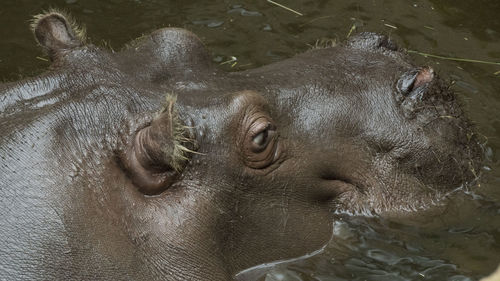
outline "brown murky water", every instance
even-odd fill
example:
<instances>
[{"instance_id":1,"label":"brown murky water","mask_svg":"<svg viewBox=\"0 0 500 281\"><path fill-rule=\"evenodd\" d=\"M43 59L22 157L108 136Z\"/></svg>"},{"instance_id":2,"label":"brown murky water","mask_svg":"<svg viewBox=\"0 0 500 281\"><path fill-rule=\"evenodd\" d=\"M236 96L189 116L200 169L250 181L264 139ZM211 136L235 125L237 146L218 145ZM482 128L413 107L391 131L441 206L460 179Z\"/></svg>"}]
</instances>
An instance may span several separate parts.
<instances>
[{"instance_id":1,"label":"brown murky water","mask_svg":"<svg viewBox=\"0 0 500 281\"><path fill-rule=\"evenodd\" d=\"M130 0L63 0L57 1L3 0L0 9L0 79L11 80L40 73L48 66L44 56L36 46L28 28L28 20L35 14L50 7L64 8L86 25L91 42L118 50L128 41L157 28L167 26L184 27L196 33L212 52L213 60L218 63L234 60L220 67L233 71L251 68L277 61L307 50L319 39L325 38L343 41L354 26L353 32L372 31L388 34L404 47L413 50L437 55L500 62L500 2L484 0L420 0L412 1L382 0L336 1L316 0L277 1L300 12L301 16L270 4L264 0L252 1L220 0L216 1ZM246 272L244 276L260 280L476 280L492 271L500 262L500 97L500 65L451 61L414 55L418 63L430 65L444 76L454 81L454 88L461 97L484 139L486 154L489 160L484 168L481 184L470 189L457 191L445 216L431 218L417 225L385 221L378 218L358 218L339 215L334 231L334 239L319 253L314 256L260 268Z\"/></svg>"}]
</instances>

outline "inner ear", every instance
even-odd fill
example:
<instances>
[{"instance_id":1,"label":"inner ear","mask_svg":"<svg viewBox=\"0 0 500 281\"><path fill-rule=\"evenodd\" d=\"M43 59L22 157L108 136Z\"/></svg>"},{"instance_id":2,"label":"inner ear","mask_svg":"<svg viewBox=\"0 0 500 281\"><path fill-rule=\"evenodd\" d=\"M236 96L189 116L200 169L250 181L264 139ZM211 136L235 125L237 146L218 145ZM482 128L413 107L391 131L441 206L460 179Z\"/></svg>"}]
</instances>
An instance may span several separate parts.
<instances>
[{"instance_id":1,"label":"inner ear","mask_svg":"<svg viewBox=\"0 0 500 281\"><path fill-rule=\"evenodd\" d=\"M54 60L57 54L64 50L66 50L81 46L84 42L84 31L75 24L70 18L59 12L51 12L43 14L34 17L32 24L32 29L36 39L41 46L46 50L52 60Z\"/></svg>"},{"instance_id":2,"label":"inner ear","mask_svg":"<svg viewBox=\"0 0 500 281\"><path fill-rule=\"evenodd\" d=\"M163 110L153 119L149 125L139 130L131 140L123 159L124 166L128 172L130 178L141 192L148 195L154 195L162 192L174 183L181 174L195 149L195 143L187 129L182 123L174 106L175 101L175 97L171 96L167 96L167 102Z\"/></svg>"}]
</instances>

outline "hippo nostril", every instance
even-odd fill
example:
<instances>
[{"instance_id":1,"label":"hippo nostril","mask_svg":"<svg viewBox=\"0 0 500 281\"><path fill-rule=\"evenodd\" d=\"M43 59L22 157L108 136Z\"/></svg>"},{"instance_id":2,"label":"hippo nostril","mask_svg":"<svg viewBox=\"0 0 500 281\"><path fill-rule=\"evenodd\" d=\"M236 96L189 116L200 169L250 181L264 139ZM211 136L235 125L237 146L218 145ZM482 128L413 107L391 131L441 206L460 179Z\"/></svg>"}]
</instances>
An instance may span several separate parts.
<instances>
[{"instance_id":1,"label":"hippo nostril","mask_svg":"<svg viewBox=\"0 0 500 281\"><path fill-rule=\"evenodd\" d=\"M434 77L434 70L430 67L423 68L419 68L411 70L403 74L398 81L397 86L398 91L405 97L407 96L416 89L425 85L426 85L432 81Z\"/></svg>"},{"instance_id":2,"label":"hippo nostril","mask_svg":"<svg viewBox=\"0 0 500 281\"><path fill-rule=\"evenodd\" d=\"M411 70L402 75L397 84L397 89L399 93L396 97L397 101L400 102L405 117L409 118L413 118L418 108L422 108L421 104L426 98L430 96L428 93L430 86L433 81L435 76L434 71L431 67L424 67Z\"/></svg>"},{"instance_id":3,"label":"hippo nostril","mask_svg":"<svg viewBox=\"0 0 500 281\"><path fill-rule=\"evenodd\" d=\"M418 75L419 70L417 69L413 69L403 74L398 81L397 86L398 91L404 96L408 95L410 93L414 86L415 80Z\"/></svg>"}]
</instances>

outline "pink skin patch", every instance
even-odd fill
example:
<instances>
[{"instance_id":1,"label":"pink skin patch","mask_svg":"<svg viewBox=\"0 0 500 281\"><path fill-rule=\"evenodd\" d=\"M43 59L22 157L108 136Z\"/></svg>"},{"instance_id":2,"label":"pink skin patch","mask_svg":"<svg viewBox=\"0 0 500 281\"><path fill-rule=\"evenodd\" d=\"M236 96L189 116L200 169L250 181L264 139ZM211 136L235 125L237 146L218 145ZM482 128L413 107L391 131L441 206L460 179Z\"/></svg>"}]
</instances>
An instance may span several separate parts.
<instances>
[{"instance_id":1,"label":"pink skin patch","mask_svg":"<svg viewBox=\"0 0 500 281\"><path fill-rule=\"evenodd\" d=\"M431 67L427 67L422 69L421 69L415 79L414 86L414 88L416 88L428 83L431 82L434 77L434 71Z\"/></svg>"}]
</instances>

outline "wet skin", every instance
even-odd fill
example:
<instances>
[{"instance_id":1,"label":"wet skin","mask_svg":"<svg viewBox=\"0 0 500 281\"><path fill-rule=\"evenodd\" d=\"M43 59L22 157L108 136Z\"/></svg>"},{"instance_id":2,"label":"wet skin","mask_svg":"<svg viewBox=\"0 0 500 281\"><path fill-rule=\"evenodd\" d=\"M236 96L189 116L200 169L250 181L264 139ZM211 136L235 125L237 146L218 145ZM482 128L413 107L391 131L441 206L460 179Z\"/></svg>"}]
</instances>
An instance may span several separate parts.
<instances>
[{"instance_id":1,"label":"wet skin","mask_svg":"<svg viewBox=\"0 0 500 281\"><path fill-rule=\"evenodd\" d=\"M0 219L0 277L9 279L168 280L229 280L240 270L262 263L304 255L323 246L331 237L332 212L374 213L388 217L407 218L433 208L451 190L475 180L482 153L469 123L454 96L430 68L414 66L403 52L385 36L363 33L336 47L312 50L282 62L243 72L224 73L212 65L210 55L196 36L186 30L173 28L161 29L132 43L122 51L116 53L83 43L83 36L60 14L50 13L39 17L34 24L35 36L54 63L42 76L0 85L1 128L0 205L3 215Z\"/></svg>"}]
</instances>

